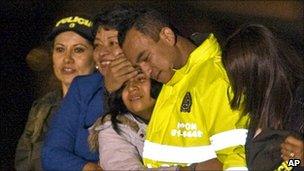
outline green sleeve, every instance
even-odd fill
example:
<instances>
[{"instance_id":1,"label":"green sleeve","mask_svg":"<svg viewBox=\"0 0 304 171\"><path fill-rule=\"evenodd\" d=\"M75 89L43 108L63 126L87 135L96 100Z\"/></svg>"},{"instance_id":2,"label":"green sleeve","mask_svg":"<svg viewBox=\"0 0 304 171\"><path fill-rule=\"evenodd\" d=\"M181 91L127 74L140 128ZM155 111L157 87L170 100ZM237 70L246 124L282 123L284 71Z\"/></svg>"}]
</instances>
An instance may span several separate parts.
<instances>
[{"instance_id":1,"label":"green sleeve","mask_svg":"<svg viewBox=\"0 0 304 171\"><path fill-rule=\"evenodd\" d=\"M15 167L17 171L26 170L30 170L30 166L32 147L31 138L33 134L34 129L34 125L33 124L35 120L37 113L37 105L33 104L33 105L29 113L28 119L23 132L18 142L15 155Z\"/></svg>"},{"instance_id":2,"label":"green sleeve","mask_svg":"<svg viewBox=\"0 0 304 171\"><path fill-rule=\"evenodd\" d=\"M43 100L34 102L32 107L29 113L28 119L23 133L20 138L16 149L15 158L15 167L17 171L20 170L24 171L25 170L42 170L41 165L41 146L43 142L42 135L44 131L43 130L45 126L45 122L50 114L51 110L51 105L48 101Z\"/></svg>"}]
</instances>

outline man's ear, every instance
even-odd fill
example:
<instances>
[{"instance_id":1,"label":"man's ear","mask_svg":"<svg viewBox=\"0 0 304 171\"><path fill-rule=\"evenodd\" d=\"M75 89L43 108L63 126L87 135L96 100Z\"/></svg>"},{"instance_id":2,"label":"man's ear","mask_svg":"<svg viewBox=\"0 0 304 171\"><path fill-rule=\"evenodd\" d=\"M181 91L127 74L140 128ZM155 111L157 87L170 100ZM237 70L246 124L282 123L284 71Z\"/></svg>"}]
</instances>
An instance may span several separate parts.
<instances>
[{"instance_id":1,"label":"man's ear","mask_svg":"<svg viewBox=\"0 0 304 171\"><path fill-rule=\"evenodd\" d=\"M168 45L174 46L176 42L176 36L174 32L168 27L163 27L160 32L159 34L160 38L161 39L168 43L170 44Z\"/></svg>"}]
</instances>

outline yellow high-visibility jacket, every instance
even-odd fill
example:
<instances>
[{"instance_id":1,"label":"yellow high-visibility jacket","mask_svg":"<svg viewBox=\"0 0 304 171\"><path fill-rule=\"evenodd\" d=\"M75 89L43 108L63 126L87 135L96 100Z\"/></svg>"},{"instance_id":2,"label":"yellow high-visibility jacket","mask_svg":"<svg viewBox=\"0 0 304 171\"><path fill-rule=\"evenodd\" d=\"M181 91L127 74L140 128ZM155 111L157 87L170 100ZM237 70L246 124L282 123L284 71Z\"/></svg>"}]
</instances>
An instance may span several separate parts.
<instances>
[{"instance_id":1,"label":"yellow high-visibility jacket","mask_svg":"<svg viewBox=\"0 0 304 171\"><path fill-rule=\"evenodd\" d=\"M232 95L230 88L229 82L221 61L221 49L214 35L210 34L208 38L196 49L191 53L185 66L176 71L172 79L168 83L164 85L158 98L151 119L147 128L147 134L144 146L143 156L145 165L149 168L155 167L180 165L182 166L205 161L214 158L218 158L223 164L224 169L237 169L246 170L245 153L244 146L247 134L247 128L248 116L241 116L241 111L234 111L230 108L228 95Z\"/></svg>"}]
</instances>

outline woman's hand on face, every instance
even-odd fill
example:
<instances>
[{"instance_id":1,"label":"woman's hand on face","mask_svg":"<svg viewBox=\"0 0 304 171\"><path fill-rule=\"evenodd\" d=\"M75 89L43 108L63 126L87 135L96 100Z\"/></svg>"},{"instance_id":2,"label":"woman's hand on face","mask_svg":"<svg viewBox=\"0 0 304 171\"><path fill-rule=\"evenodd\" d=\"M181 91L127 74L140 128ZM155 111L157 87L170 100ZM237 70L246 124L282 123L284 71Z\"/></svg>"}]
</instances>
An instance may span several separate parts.
<instances>
[{"instance_id":1,"label":"woman's hand on face","mask_svg":"<svg viewBox=\"0 0 304 171\"><path fill-rule=\"evenodd\" d=\"M281 157L282 157L284 161L288 161L290 159L300 159L301 161L301 166L304 166L304 158L303 153L304 153L303 149L303 145L304 145L303 141L296 138L292 136L288 136L285 140L281 145L281 153L282 153Z\"/></svg>"},{"instance_id":2,"label":"woman's hand on face","mask_svg":"<svg viewBox=\"0 0 304 171\"><path fill-rule=\"evenodd\" d=\"M134 77L138 74L138 71L133 67L131 63L127 58L123 57L120 57L115 59L108 64L108 66L104 67L104 74L105 86L108 92L113 92L119 89L125 82Z\"/></svg>"}]
</instances>

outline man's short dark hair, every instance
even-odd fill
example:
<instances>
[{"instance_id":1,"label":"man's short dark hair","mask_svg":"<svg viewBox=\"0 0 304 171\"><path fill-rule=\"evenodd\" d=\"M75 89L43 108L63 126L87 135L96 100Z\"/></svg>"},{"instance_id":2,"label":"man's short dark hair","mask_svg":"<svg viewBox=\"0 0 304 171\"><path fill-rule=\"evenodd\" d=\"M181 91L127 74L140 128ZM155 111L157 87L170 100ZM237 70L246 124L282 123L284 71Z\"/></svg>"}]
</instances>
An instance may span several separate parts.
<instances>
[{"instance_id":1,"label":"man's short dark hair","mask_svg":"<svg viewBox=\"0 0 304 171\"><path fill-rule=\"evenodd\" d=\"M128 31L132 28L134 28L145 35L149 36L150 37L155 41L157 42L159 39L159 34L162 28L165 27L169 27L178 35L178 31L171 25L170 24L169 19L164 15L157 11L153 9L139 9L141 10L132 11L135 13L127 20L126 20L119 25L118 29L119 33L118 40L120 45L122 45L125 39L125 37Z\"/></svg>"}]
</instances>

